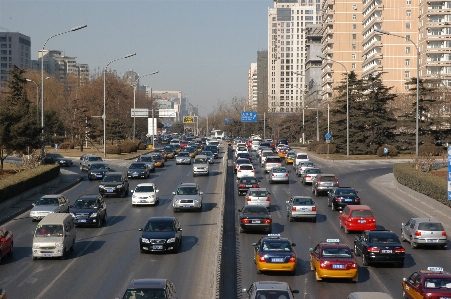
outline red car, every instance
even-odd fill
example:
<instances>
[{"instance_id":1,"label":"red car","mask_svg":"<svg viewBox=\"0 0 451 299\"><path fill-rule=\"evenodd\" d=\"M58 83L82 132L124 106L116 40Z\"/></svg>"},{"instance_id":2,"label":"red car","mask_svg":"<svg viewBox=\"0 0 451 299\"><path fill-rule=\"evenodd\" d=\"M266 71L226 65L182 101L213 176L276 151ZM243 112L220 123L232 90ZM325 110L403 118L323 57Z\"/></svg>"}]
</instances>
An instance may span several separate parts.
<instances>
[{"instance_id":1,"label":"red car","mask_svg":"<svg viewBox=\"0 0 451 299\"><path fill-rule=\"evenodd\" d=\"M403 298L411 299L422 298L451 298L451 273L443 271L443 268L439 267L428 267L427 270L421 270L417 271L412 274L407 278L403 278L402 287Z\"/></svg>"},{"instance_id":2,"label":"red car","mask_svg":"<svg viewBox=\"0 0 451 299\"><path fill-rule=\"evenodd\" d=\"M344 207L343 211L340 211L339 220L340 228L344 226L345 233L349 233L351 231L355 231L376 230L376 220L372 211L370 207L366 205L348 205Z\"/></svg>"},{"instance_id":3,"label":"red car","mask_svg":"<svg viewBox=\"0 0 451 299\"><path fill-rule=\"evenodd\" d=\"M10 231L6 230L6 228L2 227L0 227L0 263L2 259L2 258L6 256L7 255L12 255L13 253L13 233Z\"/></svg>"},{"instance_id":4,"label":"red car","mask_svg":"<svg viewBox=\"0 0 451 299\"><path fill-rule=\"evenodd\" d=\"M189 142L190 141L185 140L181 140L183 141L180 141L180 145L181 149L183 149L188 146Z\"/></svg>"}]
</instances>

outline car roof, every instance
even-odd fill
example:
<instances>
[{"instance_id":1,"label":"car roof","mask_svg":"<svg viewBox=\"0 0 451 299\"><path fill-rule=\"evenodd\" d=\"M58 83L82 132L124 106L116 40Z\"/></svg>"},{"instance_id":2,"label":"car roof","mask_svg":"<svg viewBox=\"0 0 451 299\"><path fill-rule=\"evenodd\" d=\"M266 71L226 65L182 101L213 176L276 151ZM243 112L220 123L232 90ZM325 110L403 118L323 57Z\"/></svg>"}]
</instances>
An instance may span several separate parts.
<instances>
[{"instance_id":1,"label":"car roof","mask_svg":"<svg viewBox=\"0 0 451 299\"><path fill-rule=\"evenodd\" d=\"M147 279L133 279L130 283L128 287L128 289L165 289L166 285L166 279L149 279L145 278Z\"/></svg>"},{"instance_id":2,"label":"car roof","mask_svg":"<svg viewBox=\"0 0 451 299\"><path fill-rule=\"evenodd\" d=\"M97 194L90 194L86 195L82 195L77 199L96 199L100 196Z\"/></svg>"},{"instance_id":3,"label":"car roof","mask_svg":"<svg viewBox=\"0 0 451 299\"><path fill-rule=\"evenodd\" d=\"M136 185L138 186L136 187L141 186L155 186L155 183L140 183Z\"/></svg>"},{"instance_id":4,"label":"car roof","mask_svg":"<svg viewBox=\"0 0 451 299\"><path fill-rule=\"evenodd\" d=\"M197 187L197 183L182 183L178 186L180 187L184 186Z\"/></svg>"},{"instance_id":5,"label":"car roof","mask_svg":"<svg viewBox=\"0 0 451 299\"><path fill-rule=\"evenodd\" d=\"M150 217L148 220L148 222L170 222L174 221L175 218L173 217L162 216L160 217Z\"/></svg>"},{"instance_id":6,"label":"car roof","mask_svg":"<svg viewBox=\"0 0 451 299\"><path fill-rule=\"evenodd\" d=\"M420 222L438 222L442 223L440 221L434 218L411 218L411 220L414 220Z\"/></svg>"},{"instance_id":7,"label":"car roof","mask_svg":"<svg viewBox=\"0 0 451 299\"><path fill-rule=\"evenodd\" d=\"M54 198L65 197L61 194L56 194L54 195L44 195L39 198Z\"/></svg>"},{"instance_id":8,"label":"car roof","mask_svg":"<svg viewBox=\"0 0 451 299\"><path fill-rule=\"evenodd\" d=\"M350 208L348 209L355 210L371 210L371 208L367 205L348 205L346 206Z\"/></svg>"},{"instance_id":9,"label":"car roof","mask_svg":"<svg viewBox=\"0 0 451 299\"><path fill-rule=\"evenodd\" d=\"M267 188L250 188L247 190L252 191L268 191Z\"/></svg>"},{"instance_id":10,"label":"car roof","mask_svg":"<svg viewBox=\"0 0 451 299\"><path fill-rule=\"evenodd\" d=\"M290 290L290 289L289 285L285 282L273 281L257 281L259 282L255 282L254 285L257 290Z\"/></svg>"}]
</instances>

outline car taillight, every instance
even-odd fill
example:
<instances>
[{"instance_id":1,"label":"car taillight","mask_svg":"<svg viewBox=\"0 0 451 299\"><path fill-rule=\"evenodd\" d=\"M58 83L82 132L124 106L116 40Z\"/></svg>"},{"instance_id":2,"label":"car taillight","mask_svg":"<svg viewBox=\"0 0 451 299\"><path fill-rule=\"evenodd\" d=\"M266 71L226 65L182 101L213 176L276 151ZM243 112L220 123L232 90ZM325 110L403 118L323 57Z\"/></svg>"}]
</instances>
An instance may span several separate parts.
<instances>
[{"instance_id":1,"label":"car taillight","mask_svg":"<svg viewBox=\"0 0 451 299\"><path fill-rule=\"evenodd\" d=\"M340 202L341 202L341 199L343 198L338 197L334 197L335 201Z\"/></svg>"},{"instance_id":2,"label":"car taillight","mask_svg":"<svg viewBox=\"0 0 451 299\"><path fill-rule=\"evenodd\" d=\"M253 172L255 172L255 170L250 171Z\"/></svg>"},{"instance_id":3,"label":"car taillight","mask_svg":"<svg viewBox=\"0 0 451 299\"><path fill-rule=\"evenodd\" d=\"M288 177L290 175L288 173L284 176Z\"/></svg>"},{"instance_id":4,"label":"car taillight","mask_svg":"<svg viewBox=\"0 0 451 299\"><path fill-rule=\"evenodd\" d=\"M267 196L266 201L270 201L270 197L268 197Z\"/></svg>"},{"instance_id":5,"label":"car taillight","mask_svg":"<svg viewBox=\"0 0 451 299\"><path fill-rule=\"evenodd\" d=\"M402 246L401 248L395 248L394 252L396 253L400 253L405 252L405 250Z\"/></svg>"},{"instance_id":6,"label":"car taillight","mask_svg":"<svg viewBox=\"0 0 451 299\"><path fill-rule=\"evenodd\" d=\"M312 211L316 211L316 207L312 207Z\"/></svg>"},{"instance_id":7,"label":"car taillight","mask_svg":"<svg viewBox=\"0 0 451 299\"><path fill-rule=\"evenodd\" d=\"M442 233L443 234L441 235L446 237L447 236L446 232L443 231Z\"/></svg>"},{"instance_id":8,"label":"car taillight","mask_svg":"<svg viewBox=\"0 0 451 299\"><path fill-rule=\"evenodd\" d=\"M241 223L246 223L244 224L250 223L250 220L248 219L243 219L242 218Z\"/></svg>"},{"instance_id":9,"label":"car taillight","mask_svg":"<svg viewBox=\"0 0 451 299\"><path fill-rule=\"evenodd\" d=\"M360 203L360 198L358 196L355 200L356 203Z\"/></svg>"},{"instance_id":10,"label":"car taillight","mask_svg":"<svg viewBox=\"0 0 451 299\"><path fill-rule=\"evenodd\" d=\"M271 219L264 219L263 223L267 223L265 224L271 223Z\"/></svg>"},{"instance_id":11,"label":"car taillight","mask_svg":"<svg viewBox=\"0 0 451 299\"><path fill-rule=\"evenodd\" d=\"M251 186L254 188L259 188L259 184L255 184Z\"/></svg>"},{"instance_id":12,"label":"car taillight","mask_svg":"<svg viewBox=\"0 0 451 299\"><path fill-rule=\"evenodd\" d=\"M320 264L320 268L322 269L326 269L328 264L330 263L327 261L322 262Z\"/></svg>"},{"instance_id":13,"label":"car taillight","mask_svg":"<svg viewBox=\"0 0 451 299\"><path fill-rule=\"evenodd\" d=\"M290 263L295 263L296 261L296 257L293 255L291 255L289 262Z\"/></svg>"},{"instance_id":14,"label":"car taillight","mask_svg":"<svg viewBox=\"0 0 451 299\"><path fill-rule=\"evenodd\" d=\"M276 175L272 174L273 177Z\"/></svg>"},{"instance_id":15,"label":"car taillight","mask_svg":"<svg viewBox=\"0 0 451 299\"><path fill-rule=\"evenodd\" d=\"M241 185L240 183L239 188L245 188L246 186L242 184Z\"/></svg>"},{"instance_id":16,"label":"car taillight","mask_svg":"<svg viewBox=\"0 0 451 299\"><path fill-rule=\"evenodd\" d=\"M265 259L265 258L263 254L259 254L259 261L262 262L266 262Z\"/></svg>"},{"instance_id":17,"label":"car taillight","mask_svg":"<svg viewBox=\"0 0 451 299\"><path fill-rule=\"evenodd\" d=\"M306 175L305 177L307 178L311 178L311 175Z\"/></svg>"},{"instance_id":18,"label":"car taillight","mask_svg":"<svg viewBox=\"0 0 451 299\"><path fill-rule=\"evenodd\" d=\"M294 211L296 211L296 207L294 205L291 210Z\"/></svg>"},{"instance_id":19,"label":"car taillight","mask_svg":"<svg viewBox=\"0 0 451 299\"><path fill-rule=\"evenodd\" d=\"M238 172L241 172L241 170L238 170Z\"/></svg>"},{"instance_id":20,"label":"car taillight","mask_svg":"<svg viewBox=\"0 0 451 299\"><path fill-rule=\"evenodd\" d=\"M416 231L415 234L415 236L421 236L421 232L420 231Z\"/></svg>"},{"instance_id":21,"label":"car taillight","mask_svg":"<svg viewBox=\"0 0 451 299\"><path fill-rule=\"evenodd\" d=\"M247 201L251 201L251 197L247 197L246 199Z\"/></svg>"},{"instance_id":22,"label":"car taillight","mask_svg":"<svg viewBox=\"0 0 451 299\"><path fill-rule=\"evenodd\" d=\"M348 267L352 269L356 269L357 267L357 263L348 263Z\"/></svg>"},{"instance_id":23,"label":"car taillight","mask_svg":"<svg viewBox=\"0 0 451 299\"><path fill-rule=\"evenodd\" d=\"M380 252L380 248L374 247L368 247L367 250L369 252L378 253Z\"/></svg>"}]
</instances>

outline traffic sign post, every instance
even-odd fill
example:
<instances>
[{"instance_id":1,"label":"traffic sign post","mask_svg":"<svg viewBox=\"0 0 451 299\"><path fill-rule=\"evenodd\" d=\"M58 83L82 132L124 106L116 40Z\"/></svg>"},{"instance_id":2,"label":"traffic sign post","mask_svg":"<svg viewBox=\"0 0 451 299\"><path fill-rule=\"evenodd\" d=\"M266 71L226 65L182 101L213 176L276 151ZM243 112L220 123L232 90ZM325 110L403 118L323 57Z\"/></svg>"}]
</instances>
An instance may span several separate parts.
<instances>
[{"instance_id":1,"label":"traffic sign post","mask_svg":"<svg viewBox=\"0 0 451 299\"><path fill-rule=\"evenodd\" d=\"M327 158L329 158L329 148L330 140L332 136L329 132L325 134L326 141L327 145Z\"/></svg>"}]
</instances>

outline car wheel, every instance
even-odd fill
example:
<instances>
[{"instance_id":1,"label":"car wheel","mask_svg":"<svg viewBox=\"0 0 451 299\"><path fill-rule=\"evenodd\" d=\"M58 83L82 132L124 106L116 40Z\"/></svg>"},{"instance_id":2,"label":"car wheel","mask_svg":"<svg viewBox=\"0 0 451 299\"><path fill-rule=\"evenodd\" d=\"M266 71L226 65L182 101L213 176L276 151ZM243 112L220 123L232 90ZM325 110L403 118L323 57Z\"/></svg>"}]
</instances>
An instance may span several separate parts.
<instances>
[{"instance_id":1,"label":"car wheel","mask_svg":"<svg viewBox=\"0 0 451 299\"><path fill-rule=\"evenodd\" d=\"M293 222L294 220L294 218L290 215L288 215L288 218L289 222Z\"/></svg>"},{"instance_id":2,"label":"car wheel","mask_svg":"<svg viewBox=\"0 0 451 299\"><path fill-rule=\"evenodd\" d=\"M356 244L354 244L354 252L355 256L360 256L360 253L359 255L358 250Z\"/></svg>"},{"instance_id":3,"label":"car wheel","mask_svg":"<svg viewBox=\"0 0 451 299\"><path fill-rule=\"evenodd\" d=\"M357 283L358 281L358 275L356 275L356 277L350 280L353 282Z\"/></svg>"},{"instance_id":4,"label":"car wheel","mask_svg":"<svg viewBox=\"0 0 451 299\"><path fill-rule=\"evenodd\" d=\"M60 258L61 260L65 260L66 258L66 248L64 247L63 246L62 255Z\"/></svg>"},{"instance_id":5,"label":"car wheel","mask_svg":"<svg viewBox=\"0 0 451 299\"><path fill-rule=\"evenodd\" d=\"M312 262L310 262L310 271L314 271L315 269L313 266Z\"/></svg>"},{"instance_id":6,"label":"car wheel","mask_svg":"<svg viewBox=\"0 0 451 299\"><path fill-rule=\"evenodd\" d=\"M318 191L316 188L314 191L314 194L317 198L319 195Z\"/></svg>"},{"instance_id":7,"label":"car wheel","mask_svg":"<svg viewBox=\"0 0 451 299\"><path fill-rule=\"evenodd\" d=\"M88 174L88 180L91 181L92 179Z\"/></svg>"},{"instance_id":8,"label":"car wheel","mask_svg":"<svg viewBox=\"0 0 451 299\"><path fill-rule=\"evenodd\" d=\"M80 164L79 170L80 168L80 171L83 171L83 168Z\"/></svg>"},{"instance_id":9,"label":"car wheel","mask_svg":"<svg viewBox=\"0 0 451 299\"><path fill-rule=\"evenodd\" d=\"M272 232L272 227L269 228L269 230L268 228L266 232L269 234L273 233Z\"/></svg>"},{"instance_id":10,"label":"car wheel","mask_svg":"<svg viewBox=\"0 0 451 299\"><path fill-rule=\"evenodd\" d=\"M321 281L322 280L318 275L317 271L315 271L315 277L316 281Z\"/></svg>"},{"instance_id":11,"label":"car wheel","mask_svg":"<svg viewBox=\"0 0 451 299\"><path fill-rule=\"evenodd\" d=\"M256 270L257 274L261 274L264 273L257 268L257 272Z\"/></svg>"},{"instance_id":12,"label":"car wheel","mask_svg":"<svg viewBox=\"0 0 451 299\"><path fill-rule=\"evenodd\" d=\"M295 270L290 272L289 273L290 276L295 276L296 275L296 271Z\"/></svg>"},{"instance_id":13,"label":"car wheel","mask_svg":"<svg viewBox=\"0 0 451 299\"><path fill-rule=\"evenodd\" d=\"M335 211L336 209L335 205L332 201L331 206L332 211Z\"/></svg>"},{"instance_id":14,"label":"car wheel","mask_svg":"<svg viewBox=\"0 0 451 299\"><path fill-rule=\"evenodd\" d=\"M407 299L407 297L404 290L402 292L402 297L403 299Z\"/></svg>"},{"instance_id":15,"label":"car wheel","mask_svg":"<svg viewBox=\"0 0 451 299\"><path fill-rule=\"evenodd\" d=\"M441 246L440 247L441 250L446 250L447 249L447 245L443 245Z\"/></svg>"},{"instance_id":16,"label":"car wheel","mask_svg":"<svg viewBox=\"0 0 451 299\"><path fill-rule=\"evenodd\" d=\"M365 254L362 254L362 263L364 266L368 266L370 264L368 262Z\"/></svg>"},{"instance_id":17,"label":"car wheel","mask_svg":"<svg viewBox=\"0 0 451 299\"><path fill-rule=\"evenodd\" d=\"M342 228L343 228L341 221L340 219L339 221L339 227Z\"/></svg>"},{"instance_id":18,"label":"car wheel","mask_svg":"<svg viewBox=\"0 0 451 299\"><path fill-rule=\"evenodd\" d=\"M37 260L37 257L34 257L33 255L32 260ZM1 263L1 258L0 261Z\"/></svg>"},{"instance_id":19,"label":"car wheel","mask_svg":"<svg viewBox=\"0 0 451 299\"><path fill-rule=\"evenodd\" d=\"M412 249L416 249L417 248L417 244L414 242L413 237L411 237L410 244Z\"/></svg>"},{"instance_id":20,"label":"car wheel","mask_svg":"<svg viewBox=\"0 0 451 299\"><path fill-rule=\"evenodd\" d=\"M173 212L176 213L178 212L178 210L174 208L173 207Z\"/></svg>"}]
</instances>

